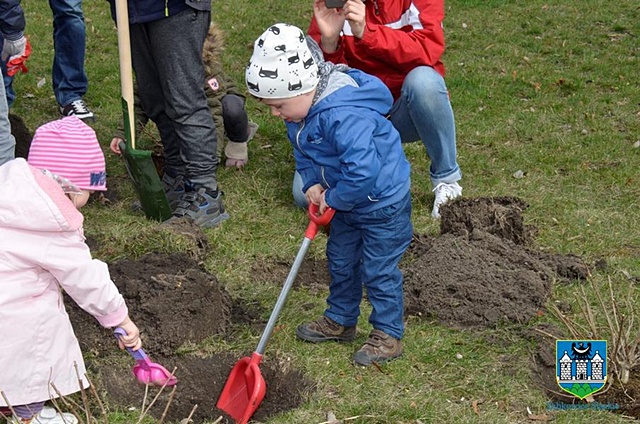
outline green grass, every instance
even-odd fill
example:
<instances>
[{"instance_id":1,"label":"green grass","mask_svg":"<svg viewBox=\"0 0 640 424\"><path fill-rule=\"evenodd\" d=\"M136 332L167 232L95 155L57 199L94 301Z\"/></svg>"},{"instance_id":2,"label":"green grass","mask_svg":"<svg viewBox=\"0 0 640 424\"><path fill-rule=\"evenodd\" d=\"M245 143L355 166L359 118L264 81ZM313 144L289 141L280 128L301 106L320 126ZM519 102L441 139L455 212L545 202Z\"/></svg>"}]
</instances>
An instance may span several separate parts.
<instances>
[{"instance_id":1,"label":"green grass","mask_svg":"<svg viewBox=\"0 0 640 424\"><path fill-rule=\"evenodd\" d=\"M589 264L604 257L610 268L593 273L594 282L601 285L610 277L616 287L627 287L623 271L640 277L640 239L637 228L640 218L640 149L633 146L640 138L640 108L637 85L640 26L640 10L633 1L492 1L451 0L446 3L447 78L457 122L458 148L465 196L518 196L530 205L525 214L526 222L538 228L537 244L544 250L581 255ZM292 330L297 324L322 312L325 298L302 290L292 292L279 321L286 330L275 333L267 349L267 356L284 355L317 382L319 388L302 407L268 421L272 423L321 423L330 409L339 419L361 416L350 423L525 423L528 408L539 415L545 412L545 395L534 385L526 368L533 344L519 336L519 328L504 328L470 332L451 329L436 323L410 319L405 340L405 357L382 368L356 369L349 364L353 346L319 346L295 342ZM252 119L260 124L259 136L250 143L250 163L242 173L221 168L218 175L232 219L216 229L206 231L212 248L204 263L235 296L260 302L270 312L282 281L256 288L251 282L251 263L264 260L293 261L306 227L306 216L292 205L290 189L294 163L283 125L252 99L247 108ZM116 33L105 1L84 2L87 25L87 70L91 84L86 99L99 118L93 127L106 150L121 115ZM239 0L215 0L213 16L226 33L225 66L241 85L253 41L269 24L287 22L306 28L311 12L310 2ZM151 250L170 252L189 249L127 209L134 192L126 185L121 201L110 210L92 205L85 210L87 235L101 242L94 255L105 260L136 256ZM27 28L33 47L28 74L19 75L14 84L19 95L12 112L23 117L31 129L58 116L51 86L51 14L46 2L26 2ZM428 174L429 163L421 143L405 146L413 168L414 222L416 232L437 235L439 227L429 216L433 199ZM613 423L624 419L606 412L570 411L553 413L556 423ZM252 352L258 339L248 331L232 341L214 341L210 348ZM554 287L553 299L575 304L576 283ZM126 175L122 162L108 153L108 177ZM323 258L325 238L321 236L312 244L308 256ZM126 416L111 416L112 422L128 422ZM526 174L521 180L511 177L519 169ZM361 325L360 341L368 331L366 323ZM479 415L473 411L472 401L479 401ZM370 312L364 304L363 318Z\"/></svg>"}]
</instances>

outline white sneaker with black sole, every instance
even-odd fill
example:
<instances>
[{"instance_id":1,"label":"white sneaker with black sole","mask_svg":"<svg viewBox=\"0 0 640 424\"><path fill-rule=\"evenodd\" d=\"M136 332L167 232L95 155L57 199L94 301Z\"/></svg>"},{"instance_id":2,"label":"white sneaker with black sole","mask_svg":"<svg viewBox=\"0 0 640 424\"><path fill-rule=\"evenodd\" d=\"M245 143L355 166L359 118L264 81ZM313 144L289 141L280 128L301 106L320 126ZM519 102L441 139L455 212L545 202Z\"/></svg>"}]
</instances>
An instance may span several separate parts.
<instances>
[{"instance_id":1,"label":"white sneaker with black sole","mask_svg":"<svg viewBox=\"0 0 640 424\"><path fill-rule=\"evenodd\" d=\"M83 99L78 99L64 106L60 106L59 110L62 116L75 116L79 119L92 122L95 121L95 116L91 110L87 106Z\"/></svg>"}]
</instances>

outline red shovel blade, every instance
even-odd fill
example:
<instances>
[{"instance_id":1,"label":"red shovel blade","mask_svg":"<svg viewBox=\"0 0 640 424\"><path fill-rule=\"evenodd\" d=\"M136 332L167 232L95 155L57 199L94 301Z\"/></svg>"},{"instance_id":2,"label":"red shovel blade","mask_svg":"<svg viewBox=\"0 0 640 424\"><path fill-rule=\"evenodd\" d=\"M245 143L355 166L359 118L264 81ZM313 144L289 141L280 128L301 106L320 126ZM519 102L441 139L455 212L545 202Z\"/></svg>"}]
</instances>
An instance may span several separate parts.
<instances>
[{"instance_id":1,"label":"red shovel blade","mask_svg":"<svg viewBox=\"0 0 640 424\"><path fill-rule=\"evenodd\" d=\"M245 357L240 359L232 369L217 403L217 407L233 418L237 424L246 424L254 413L264 398L266 391L265 381L260 371L259 366L262 358L261 354L254 352L251 357Z\"/></svg>"}]
</instances>

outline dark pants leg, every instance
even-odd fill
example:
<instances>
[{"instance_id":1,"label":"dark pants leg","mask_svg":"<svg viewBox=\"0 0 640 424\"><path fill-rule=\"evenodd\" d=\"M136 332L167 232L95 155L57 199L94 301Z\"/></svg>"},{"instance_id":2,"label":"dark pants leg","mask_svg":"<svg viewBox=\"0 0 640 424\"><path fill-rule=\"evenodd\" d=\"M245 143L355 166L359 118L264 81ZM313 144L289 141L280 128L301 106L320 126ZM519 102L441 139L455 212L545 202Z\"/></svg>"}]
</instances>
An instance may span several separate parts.
<instances>
[{"instance_id":1,"label":"dark pants leg","mask_svg":"<svg viewBox=\"0 0 640 424\"><path fill-rule=\"evenodd\" d=\"M228 94L221 99L224 125L225 131L230 141L237 142L246 142L249 136L248 125L248 117L245 108L245 101L242 97L232 94Z\"/></svg>"},{"instance_id":2,"label":"dark pants leg","mask_svg":"<svg viewBox=\"0 0 640 424\"><path fill-rule=\"evenodd\" d=\"M213 191L217 189L216 173L218 161L216 153L217 141L214 123L207 102L204 89L204 66L202 60L202 48L210 23L210 12L188 9L176 15L150 23L131 25L132 55L142 106L150 118L156 123L163 141L166 165L171 173L182 175L196 187L204 187Z\"/></svg>"}]
</instances>

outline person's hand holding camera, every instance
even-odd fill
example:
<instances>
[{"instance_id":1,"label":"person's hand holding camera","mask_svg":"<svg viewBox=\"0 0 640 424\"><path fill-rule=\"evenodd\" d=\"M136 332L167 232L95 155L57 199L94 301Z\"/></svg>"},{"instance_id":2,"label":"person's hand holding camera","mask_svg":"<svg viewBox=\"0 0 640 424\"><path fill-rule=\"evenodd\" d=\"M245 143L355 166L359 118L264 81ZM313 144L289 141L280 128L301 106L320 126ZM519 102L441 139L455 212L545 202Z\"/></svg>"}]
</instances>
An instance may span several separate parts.
<instances>
[{"instance_id":1,"label":"person's hand holding camera","mask_svg":"<svg viewBox=\"0 0 640 424\"><path fill-rule=\"evenodd\" d=\"M342 9L332 8L327 7L325 0L314 0L314 15L318 24L321 35L321 46L324 52L331 53L337 50L340 37L340 33L344 25L345 19L345 15Z\"/></svg>"},{"instance_id":2,"label":"person's hand holding camera","mask_svg":"<svg viewBox=\"0 0 640 424\"><path fill-rule=\"evenodd\" d=\"M345 17L349 22L352 32L355 38L360 39L364 36L364 33L366 25L366 16L365 5L363 1L359 0L348 0L343 8L343 12L345 13Z\"/></svg>"},{"instance_id":3,"label":"person's hand holding camera","mask_svg":"<svg viewBox=\"0 0 640 424\"><path fill-rule=\"evenodd\" d=\"M365 18L365 6L362 0L348 0L343 2L342 0L314 0L314 13L321 35L321 46L324 52L329 53L335 52L338 48L340 37L340 33L343 28L345 20L349 21L353 36L359 39L363 37L366 25Z\"/></svg>"}]
</instances>

